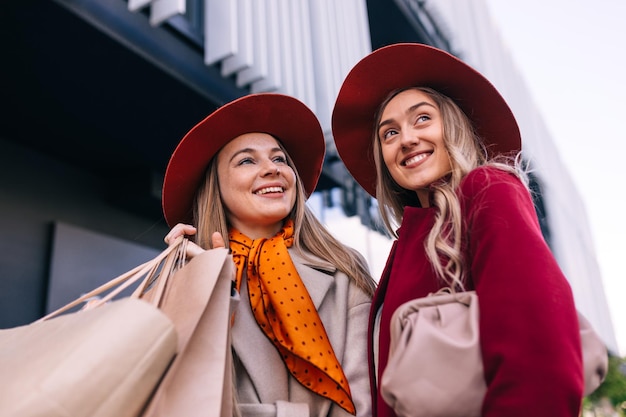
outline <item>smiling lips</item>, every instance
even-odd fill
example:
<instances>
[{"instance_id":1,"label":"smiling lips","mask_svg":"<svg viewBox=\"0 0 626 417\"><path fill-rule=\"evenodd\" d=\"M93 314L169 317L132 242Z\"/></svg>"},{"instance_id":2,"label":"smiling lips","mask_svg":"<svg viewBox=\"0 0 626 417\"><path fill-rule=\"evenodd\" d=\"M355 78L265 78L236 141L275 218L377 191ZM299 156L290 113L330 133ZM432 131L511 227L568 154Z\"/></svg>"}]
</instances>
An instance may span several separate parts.
<instances>
[{"instance_id":1,"label":"smiling lips","mask_svg":"<svg viewBox=\"0 0 626 417\"><path fill-rule=\"evenodd\" d=\"M406 166L417 163L418 162L426 158L432 154L432 152L424 152L409 158L401 163L402 166Z\"/></svg>"},{"instance_id":2,"label":"smiling lips","mask_svg":"<svg viewBox=\"0 0 626 417\"><path fill-rule=\"evenodd\" d=\"M257 191L253 193L257 195L262 195L270 193L280 193L284 192L284 188L283 187L275 186L271 186L273 187L268 187L257 190Z\"/></svg>"}]
</instances>

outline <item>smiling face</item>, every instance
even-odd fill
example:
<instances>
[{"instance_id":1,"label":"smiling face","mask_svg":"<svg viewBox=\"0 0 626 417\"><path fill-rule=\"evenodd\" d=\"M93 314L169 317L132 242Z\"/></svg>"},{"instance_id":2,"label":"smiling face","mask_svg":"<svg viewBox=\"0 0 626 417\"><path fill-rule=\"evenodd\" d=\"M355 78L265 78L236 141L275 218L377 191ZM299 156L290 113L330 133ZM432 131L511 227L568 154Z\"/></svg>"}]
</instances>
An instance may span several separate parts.
<instances>
[{"instance_id":1,"label":"smiling face","mask_svg":"<svg viewBox=\"0 0 626 417\"><path fill-rule=\"evenodd\" d=\"M281 228L284 220L292 210L296 199L296 179L294 170L288 165L286 156L275 138L265 133L247 133L232 140L221 149L217 156L217 170L220 191L230 224L252 239L274 236Z\"/></svg>"},{"instance_id":2,"label":"smiling face","mask_svg":"<svg viewBox=\"0 0 626 417\"><path fill-rule=\"evenodd\" d=\"M440 110L432 98L422 91L411 89L400 93L390 100L384 109L377 129L383 160L391 176L399 186L416 192L422 207L429 207L429 186L450 172L451 166L449 155L444 142L443 131L443 122Z\"/></svg>"}]
</instances>

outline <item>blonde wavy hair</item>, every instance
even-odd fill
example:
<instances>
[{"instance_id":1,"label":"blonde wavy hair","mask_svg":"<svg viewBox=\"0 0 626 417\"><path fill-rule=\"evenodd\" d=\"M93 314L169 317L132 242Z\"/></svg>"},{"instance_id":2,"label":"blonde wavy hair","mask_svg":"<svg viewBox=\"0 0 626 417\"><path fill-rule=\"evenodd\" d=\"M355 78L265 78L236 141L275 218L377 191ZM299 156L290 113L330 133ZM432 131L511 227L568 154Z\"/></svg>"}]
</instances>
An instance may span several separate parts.
<instances>
[{"instance_id":1,"label":"blonde wavy hair","mask_svg":"<svg viewBox=\"0 0 626 417\"><path fill-rule=\"evenodd\" d=\"M467 270L461 249L462 239L462 218L459 198L456 192L463 178L471 171L480 166L490 165L514 174L528 187L527 173L522 166L520 154L510 156L502 155L490 158L483 142L478 136L470 120L452 99L430 88L422 87L411 87L392 91L382 103L377 113L374 126L379 126L383 112L389 102L401 92L414 89L427 94L435 103L440 111L443 123L443 138L450 159L451 171L448 175L431 185L431 206L436 208L435 222L425 242L425 250L437 276L453 289L463 289L466 281ZM380 139L375 128L372 143L377 176L376 192L381 218L387 230L392 236L397 238L396 227L401 224L405 206L420 206L416 192L400 187L392 177L383 161Z\"/></svg>"},{"instance_id":2,"label":"blonde wavy hair","mask_svg":"<svg viewBox=\"0 0 626 417\"><path fill-rule=\"evenodd\" d=\"M287 159L288 165L294 170L296 178L296 198L295 203L288 217L294 220L294 247L305 259L310 257L307 252L325 260L332 264L339 270L355 281L356 285L372 297L376 285L371 276L364 258L354 250L345 246L329 233L327 229L319 221L307 205L304 187L293 161L281 143L277 140ZM208 249L212 247L211 240L211 235L217 231L225 238L226 247L229 248L228 235L229 225L227 212L221 197L217 171L217 153L209 163L205 176L197 191L193 207L193 222L197 228L196 243L203 248Z\"/></svg>"}]
</instances>

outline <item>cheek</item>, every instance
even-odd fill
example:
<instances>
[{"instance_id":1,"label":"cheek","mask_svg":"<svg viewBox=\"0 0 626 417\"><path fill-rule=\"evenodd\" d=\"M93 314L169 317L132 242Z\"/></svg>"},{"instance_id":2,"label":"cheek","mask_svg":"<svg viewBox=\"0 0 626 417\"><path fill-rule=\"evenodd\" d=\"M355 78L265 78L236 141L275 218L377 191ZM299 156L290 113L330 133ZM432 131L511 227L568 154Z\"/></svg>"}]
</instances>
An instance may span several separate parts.
<instances>
[{"instance_id":1,"label":"cheek","mask_svg":"<svg viewBox=\"0 0 626 417\"><path fill-rule=\"evenodd\" d=\"M290 211L292 210L295 205L296 201L296 194L295 189L291 196L290 203Z\"/></svg>"},{"instance_id":2,"label":"cheek","mask_svg":"<svg viewBox=\"0 0 626 417\"><path fill-rule=\"evenodd\" d=\"M230 180L230 176L218 171L218 177L217 181L222 202L224 207L228 213L232 213L232 210L237 208L236 206L237 198L236 189L236 185Z\"/></svg>"},{"instance_id":3,"label":"cheek","mask_svg":"<svg viewBox=\"0 0 626 417\"><path fill-rule=\"evenodd\" d=\"M446 149L446 151L440 154L439 166L440 166L441 171L445 172L446 173L450 172L452 168L449 154Z\"/></svg>"},{"instance_id":4,"label":"cheek","mask_svg":"<svg viewBox=\"0 0 626 417\"><path fill-rule=\"evenodd\" d=\"M286 167L283 175L287 183L290 188L295 188L296 179L296 175L294 170L290 167Z\"/></svg>"},{"instance_id":5,"label":"cheek","mask_svg":"<svg viewBox=\"0 0 626 417\"><path fill-rule=\"evenodd\" d=\"M290 204L292 208L295 204L297 191L296 188L296 178L295 173L292 168L288 170L289 174L285 175L288 185L288 189L290 193Z\"/></svg>"},{"instance_id":6,"label":"cheek","mask_svg":"<svg viewBox=\"0 0 626 417\"><path fill-rule=\"evenodd\" d=\"M218 182L217 180L220 196L221 194L222 200L226 204L231 194L229 191L233 189L232 186L228 180L228 176L218 176Z\"/></svg>"},{"instance_id":7,"label":"cheek","mask_svg":"<svg viewBox=\"0 0 626 417\"><path fill-rule=\"evenodd\" d=\"M217 169L216 171L217 177L217 181L218 185L221 190L225 190L228 185L228 180L229 176L227 170L223 165L218 163Z\"/></svg>"},{"instance_id":8,"label":"cheek","mask_svg":"<svg viewBox=\"0 0 626 417\"><path fill-rule=\"evenodd\" d=\"M222 188L222 184L220 184L220 195L222 204L227 213L232 213L233 204L232 197L230 193L225 193L221 190L223 190L226 188Z\"/></svg>"}]
</instances>

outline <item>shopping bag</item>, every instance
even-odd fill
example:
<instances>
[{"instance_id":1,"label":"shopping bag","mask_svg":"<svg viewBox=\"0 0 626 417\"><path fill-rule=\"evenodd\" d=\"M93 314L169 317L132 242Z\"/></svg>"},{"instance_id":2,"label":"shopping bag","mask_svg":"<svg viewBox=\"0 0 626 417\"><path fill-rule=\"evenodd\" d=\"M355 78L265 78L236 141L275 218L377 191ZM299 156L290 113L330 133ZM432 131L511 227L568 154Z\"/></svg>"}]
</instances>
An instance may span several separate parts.
<instances>
[{"instance_id":1,"label":"shopping bag","mask_svg":"<svg viewBox=\"0 0 626 417\"><path fill-rule=\"evenodd\" d=\"M232 361L230 345L230 316L238 300L236 296L231 296L235 274L234 264L226 249L213 249L196 256L183 268L177 272L171 285L165 289L160 306L163 312L169 316L176 325L178 332L178 353L142 415L146 417L170 417L174 416L197 417L231 417L233 413L232 378Z\"/></svg>"},{"instance_id":2,"label":"shopping bag","mask_svg":"<svg viewBox=\"0 0 626 417\"><path fill-rule=\"evenodd\" d=\"M110 281L34 323L0 331L0 415L21 417L40 416L44 417L103 416L129 417L138 415L176 354L177 338L174 323L154 305L159 301L157 296L150 302L143 300L137 291L132 297L113 299L116 295L134 283L143 280L140 287L168 282L181 255L182 238L153 259ZM93 297L107 293L90 308L72 312L71 309Z\"/></svg>"}]
</instances>

